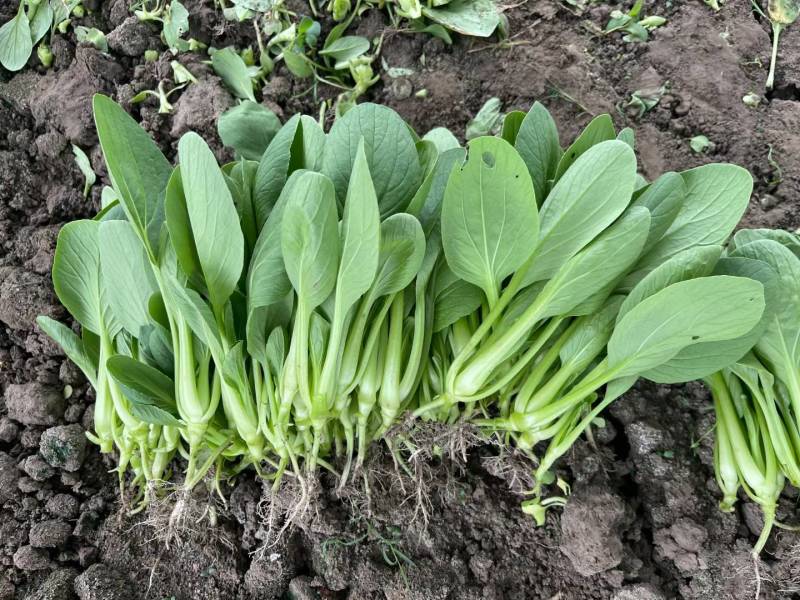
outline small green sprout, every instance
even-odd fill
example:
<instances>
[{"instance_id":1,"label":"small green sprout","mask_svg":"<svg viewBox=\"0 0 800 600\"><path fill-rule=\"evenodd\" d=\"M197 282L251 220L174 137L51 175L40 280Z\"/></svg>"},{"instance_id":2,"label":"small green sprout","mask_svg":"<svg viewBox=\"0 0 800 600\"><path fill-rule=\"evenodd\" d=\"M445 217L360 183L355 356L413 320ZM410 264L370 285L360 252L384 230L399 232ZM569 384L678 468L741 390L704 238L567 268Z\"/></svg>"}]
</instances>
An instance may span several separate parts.
<instances>
[{"instance_id":1,"label":"small green sprout","mask_svg":"<svg viewBox=\"0 0 800 600\"><path fill-rule=\"evenodd\" d=\"M158 114L170 114L174 109L173 105L169 102L169 97L177 91L183 89L187 84L178 85L168 91L165 90L164 83L162 80L158 85L157 90L145 90L138 93L131 99L131 103L136 104L143 102L150 97L158 98L159 105Z\"/></svg>"},{"instance_id":2,"label":"small green sprout","mask_svg":"<svg viewBox=\"0 0 800 600\"><path fill-rule=\"evenodd\" d=\"M612 11L610 18L603 32L605 35L615 32L622 31L627 34L622 39L627 42L645 42L649 37L649 32L663 25L667 22L665 18L654 15L643 17L641 13L643 6L643 0L636 0L634 6L626 13L619 10Z\"/></svg>"},{"instance_id":3,"label":"small green sprout","mask_svg":"<svg viewBox=\"0 0 800 600\"><path fill-rule=\"evenodd\" d=\"M701 134L691 138L689 142L690 148L696 153L700 154L709 152L714 150L715 144L709 140L707 136Z\"/></svg>"},{"instance_id":4,"label":"small green sprout","mask_svg":"<svg viewBox=\"0 0 800 600\"><path fill-rule=\"evenodd\" d=\"M84 177L85 181L83 193L84 197L88 197L91 187L96 183L96 174L92 168L90 160L82 149L73 144L72 147L76 163Z\"/></svg>"}]
</instances>

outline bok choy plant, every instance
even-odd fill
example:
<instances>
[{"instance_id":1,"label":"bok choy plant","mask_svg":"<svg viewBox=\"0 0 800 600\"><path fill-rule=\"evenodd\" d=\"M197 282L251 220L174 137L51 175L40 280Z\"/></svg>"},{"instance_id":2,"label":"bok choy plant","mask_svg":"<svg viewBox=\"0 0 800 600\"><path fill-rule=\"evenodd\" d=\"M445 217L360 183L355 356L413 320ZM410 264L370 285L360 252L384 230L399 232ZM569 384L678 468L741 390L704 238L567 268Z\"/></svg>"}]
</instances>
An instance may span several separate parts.
<instances>
[{"instance_id":1,"label":"bok choy plant","mask_svg":"<svg viewBox=\"0 0 800 600\"><path fill-rule=\"evenodd\" d=\"M723 496L721 510L732 511L740 487L761 508L764 515L764 527L752 553L757 556L763 548L774 525L787 527L776 521L776 506L786 481L797 487L800 483L800 371L798 367L798 344L800 340L800 290L798 284L800 273L800 241L796 235L781 231L744 229L734 236L728 256L719 262L729 271L737 270L763 282L766 292L767 304L754 346L743 358L704 379L712 394L717 421L715 443L715 474Z\"/></svg>"},{"instance_id":2,"label":"bok choy plant","mask_svg":"<svg viewBox=\"0 0 800 600\"><path fill-rule=\"evenodd\" d=\"M127 113L107 97L96 96L93 110L109 178L99 215L63 226L58 241L52 276L58 296L81 327L81 334L44 316L38 323L86 374L97 394L93 440L103 452L117 452L121 487L130 469L139 507L146 506L179 463L185 491L203 482L212 487L250 467L278 488L286 476L303 483L321 467L346 482L355 468L362 470L371 442L384 442L400 464L413 440L399 442L396 425L411 415L455 427L468 422L536 459L536 489L523 507L541 522L547 507L564 499L544 497L552 466L604 408L642 377L661 383L710 377L744 359L769 328L765 306L774 282L743 258L722 258L723 248L747 204L753 181L743 169L718 163L645 181L637 172L631 130L616 133L609 116L598 117L564 150L550 113L538 102L526 113L509 113L500 136L476 136L464 149L450 132L439 127L420 138L393 110L373 104L355 105L326 132L312 117L296 115L282 125L242 126L249 109L227 114L223 137L239 158L220 167L206 143L191 131L179 140L175 167Z\"/></svg>"}]
</instances>

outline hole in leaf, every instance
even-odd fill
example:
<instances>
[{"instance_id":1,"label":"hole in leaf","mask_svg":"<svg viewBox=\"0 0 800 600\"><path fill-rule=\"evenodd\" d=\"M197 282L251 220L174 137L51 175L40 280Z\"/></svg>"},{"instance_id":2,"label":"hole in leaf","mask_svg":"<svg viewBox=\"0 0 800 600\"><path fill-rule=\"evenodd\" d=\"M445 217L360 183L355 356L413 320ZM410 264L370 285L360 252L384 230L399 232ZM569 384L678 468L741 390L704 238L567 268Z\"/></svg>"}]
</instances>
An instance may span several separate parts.
<instances>
[{"instance_id":1,"label":"hole in leaf","mask_svg":"<svg viewBox=\"0 0 800 600\"><path fill-rule=\"evenodd\" d=\"M492 168L495 166L495 158L493 154L489 152L484 152L482 155L482 160L487 167Z\"/></svg>"}]
</instances>

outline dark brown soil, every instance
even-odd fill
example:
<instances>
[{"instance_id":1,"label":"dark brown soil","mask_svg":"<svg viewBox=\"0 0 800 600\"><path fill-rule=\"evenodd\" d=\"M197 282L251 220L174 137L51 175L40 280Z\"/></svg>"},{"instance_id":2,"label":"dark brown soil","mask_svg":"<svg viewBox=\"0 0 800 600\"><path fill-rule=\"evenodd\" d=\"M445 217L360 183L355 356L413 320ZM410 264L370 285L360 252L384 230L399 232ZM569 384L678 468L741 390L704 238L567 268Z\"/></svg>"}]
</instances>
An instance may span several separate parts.
<instances>
[{"instance_id":1,"label":"dark brown soil","mask_svg":"<svg viewBox=\"0 0 800 600\"><path fill-rule=\"evenodd\" d=\"M428 499L426 528L412 489L379 453L368 497L360 486L341 496L324 476L304 522L275 543L268 510L292 497L275 498L250 474L230 489L228 507L218 506L219 526L188 531L167 548L159 531L168 505L139 518L126 517L118 502L113 466L92 447L80 451L81 430L91 423L91 395L82 377L31 323L37 314L65 316L52 291L49 274L57 231L63 222L92 214L99 202L99 185L85 201L70 142L85 148L101 178L105 175L91 120L90 97L99 90L124 102L171 156L179 135L190 129L216 140L215 118L235 101L219 81L191 54L181 58L201 80L175 99L173 115L159 115L154 105L129 106L131 97L170 76L168 52L155 64L142 63L142 47L160 48L155 30L126 20L128 0L89 0L90 22L110 34L111 56L77 44L71 35L56 38L54 68L47 72L33 64L16 77L0 70L0 397L0 599L238 599L283 597L299 599L595 599L635 600L755 598L755 569L748 552L760 528L759 512L743 501L731 515L719 512L712 468L712 410L700 385L667 388L641 384L612 408L593 445L581 440L559 466L574 492L565 510L550 512L546 527L538 529L521 511L511 472L500 467L492 447L473 447L465 464L453 460L420 467ZM488 97L498 96L506 109L527 109L535 99L544 102L559 121L563 142L573 138L595 113L610 112L619 126L635 128L642 172L648 176L714 161L730 161L748 168L757 181L746 224L796 229L800 224L800 25L782 35L776 90L763 92L770 49L770 29L753 14L748 2L729 0L716 15L699 0L653 0L645 10L669 18L647 44L626 44L619 35L597 36L613 7L600 3L582 12L556 0L536 0L508 8L513 44L503 46L480 40L457 39L452 47L428 37L386 30L383 56L388 66L414 69L414 75L394 80L385 73L368 98L392 106L420 132L443 124L459 134ZM760 566L761 598L791 598L800 590L798 535L780 530L770 540ZM279 68L264 91L263 102L283 118L299 111L317 115L319 98L334 96L332 89L304 95L307 86ZM220 46L252 42L250 28L226 25L205 0L191 0L193 37ZM626 104L633 91L668 86L658 106L640 118ZM44 449L54 438L77 448L70 462L53 468L38 452L44 431ZM798 522L797 490L787 490L778 515L783 522ZM375 10L355 26L373 36L386 26ZM704 155L692 152L688 140L703 133L715 146ZM1 3L0 22L14 13L16 2ZM751 91L763 97L755 109L741 101Z\"/></svg>"}]
</instances>

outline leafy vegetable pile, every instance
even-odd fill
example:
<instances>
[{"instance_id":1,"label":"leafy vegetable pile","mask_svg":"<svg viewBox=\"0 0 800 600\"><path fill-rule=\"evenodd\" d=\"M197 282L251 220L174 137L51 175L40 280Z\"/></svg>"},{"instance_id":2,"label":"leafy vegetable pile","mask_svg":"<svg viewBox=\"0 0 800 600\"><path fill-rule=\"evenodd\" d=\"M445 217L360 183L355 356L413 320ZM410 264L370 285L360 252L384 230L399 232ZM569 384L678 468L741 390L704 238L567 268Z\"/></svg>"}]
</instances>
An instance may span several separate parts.
<instances>
[{"instance_id":1,"label":"leafy vegetable pile","mask_svg":"<svg viewBox=\"0 0 800 600\"><path fill-rule=\"evenodd\" d=\"M731 365L705 379L713 397L717 421L715 468L717 480L724 497L720 505L723 510L732 511L740 486L764 512L764 526L753 552L758 553L764 546L773 525L786 526L775 521L778 499L787 480L796 488L800 482L800 314L800 238L787 232L768 230L742 230L735 235L729 257L722 261L763 282L767 303L761 325L751 334L755 344L751 351Z\"/></svg>"},{"instance_id":2,"label":"leafy vegetable pile","mask_svg":"<svg viewBox=\"0 0 800 600\"><path fill-rule=\"evenodd\" d=\"M745 169L717 163L647 181L637 174L631 129L616 133L608 115L598 117L563 151L554 121L542 104L506 115L500 136L475 136L464 149L450 132L440 127L420 137L391 109L367 103L352 108L326 133L312 117L296 116L279 128L253 126L249 109L228 113L219 128L240 159L220 168L205 141L190 132L178 144L178 165L174 169L137 123L107 97L95 97L95 119L112 186L103 190L103 209L96 218L66 224L59 236L52 274L57 294L82 327L82 336L44 316L38 323L88 376L97 393L94 440L104 452L118 451L120 483L129 468L144 506L178 453L185 458L185 488L190 489L212 472L217 481L251 466L278 486L286 472L301 478L321 466L347 480L353 459L361 465L371 441L385 441L401 461L391 430L406 414L447 424L470 423L515 445L537 459L536 488L523 508L542 522L546 508L565 499L543 496L554 463L605 408L640 378L669 383L709 377L715 383L754 346L767 344L775 314L767 265L780 273L779 285L796 285L796 271L751 253L767 244L792 254L770 238L781 233L754 233L723 258L723 248L748 203L753 182ZM796 390L797 356L787 353L783 364ZM797 329L796 314L787 309L786 320Z\"/></svg>"}]
</instances>

